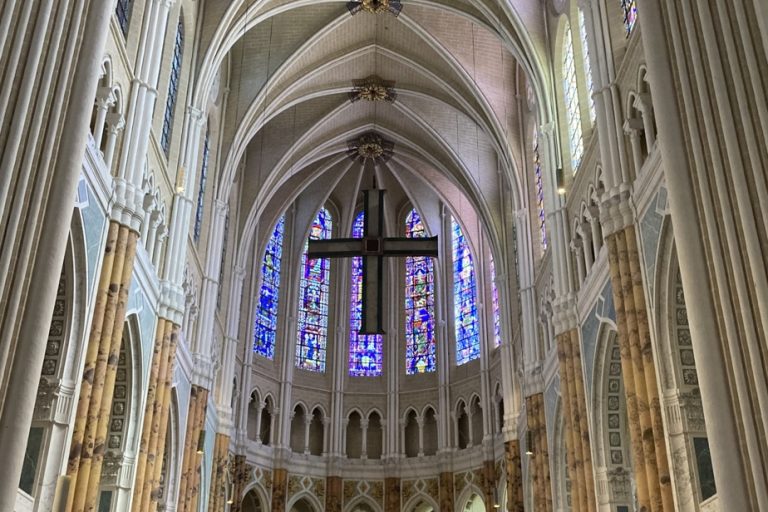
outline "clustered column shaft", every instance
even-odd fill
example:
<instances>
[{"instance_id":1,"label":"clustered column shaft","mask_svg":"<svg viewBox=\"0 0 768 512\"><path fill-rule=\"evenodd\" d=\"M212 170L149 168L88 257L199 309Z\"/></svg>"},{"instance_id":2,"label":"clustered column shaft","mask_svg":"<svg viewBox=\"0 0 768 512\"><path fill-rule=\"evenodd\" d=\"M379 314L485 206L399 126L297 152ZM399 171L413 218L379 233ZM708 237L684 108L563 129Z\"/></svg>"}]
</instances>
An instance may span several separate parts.
<instances>
[{"instance_id":1,"label":"clustered column shaft","mask_svg":"<svg viewBox=\"0 0 768 512\"><path fill-rule=\"evenodd\" d=\"M208 510L212 512L224 511L226 507L228 480L227 476L229 469L229 453L230 438L228 435L217 433L215 442L214 453L213 468Z\"/></svg>"},{"instance_id":2,"label":"clustered column shaft","mask_svg":"<svg viewBox=\"0 0 768 512\"><path fill-rule=\"evenodd\" d=\"M454 509L454 503L455 499L454 494L453 472L441 472L439 478L439 488L440 512L452 512Z\"/></svg>"},{"instance_id":3,"label":"clustered column shaft","mask_svg":"<svg viewBox=\"0 0 768 512\"><path fill-rule=\"evenodd\" d=\"M274 470L273 475L271 512L286 512L286 499L288 474L287 469L279 468Z\"/></svg>"},{"instance_id":4,"label":"clustered column shaft","mask_svg":"<svg viewBox=\"0 0 768 512\"><path fill-rule=\"evenodd\" d=\"M101 478L101 471L106 445L106 436L110 417L119 352L122 342L129 288L132 278L138 233L113 221L109 227L104 258L86 355L67 470L67 474L71 479L71 489L66 510L77 511L96 508Z\"/></svg>"},{"instance_id":5,"label":"clustered column shaft","mask_svg":"<svg viewBox=\"0 0 768 512\"><path fill-rule=\"evenodd\" d=\"M341 512L342 508L342 478L339 476L328 476L326 480L326 493L325 512Z\"/></svg>"},{"instance_id":6,"label":"clustered column shaft","mask_svg":"<svg viewBox=\"0 0 768 512\"><path fill-rule=\"evenodd\" d=\"M167 319L159 319L155 339L142 432L140 443L132 508L133 512L150 512L156 510L159 499L162 495L160 484L162 469L162 463L165 452L167 429L171 397L171 389L179 328Z\"/></svg>"},{"instance_id":7,"label":"clustered column shaft","mask_svg":"<svg viewBox=\"0 0 768 512\"><path fill-rule=\"evenodd\" d=\"M196 385L192 385L185 441L181 477L179 489L178 512L189 512L197 510L197 503L199 495L201 454L198 454L198 445L205 421L208 397L208 390Z\"/></svg>"},{"instance_id":8,"label":"clustered column shaft","mask_svg":"<svg viewBox=\"0 0 768 512\"><path fill-rule=\"evenodd\" d=\"M232 499L232 503L230 507L230 512L240 512L242 508L242 503L244 491L249 479L249 469L246 463L246 456L242 455L235 455L233 459L232 468L233 486Z\"/></svg>"},{"instance_id":9,"label":"clustered column shaft","mask_svg":"<svg viewBox=\"0 0 768 512\"><path fill-rule=\"evenodd\" d=\"M505 458L507 482L507 512L524 512L524 506L523 483L519 441L515 440L505 442Z\"/></svg>"},{"instance_id":10,"label":"clustered column shaft","mask_svg":"<svg viewBox=\"0 0 768 512\"><path fill-rule=\"evenodd\" d=\"M574 329L557 335L558 355L561 380L561 388L568 472L572 485L572 509L576 512L592 512L596 510L596 504L587 411L586 407L578 332Z\"/></svg>"},{"instance_id":11,"label":"clustered column shaft","mask_svg":"<svg viewBox=\"0 0 768 512\"><path fill-rule=\"evenodd\" d=\"M629 226L607 237L611 278L616 310L623 378L626 396L630 435L633 453L633 462L639 505L653 511L673 511L674 507L660 404L641 271L634 226Z\"/></svg>"},{"instance_id":12,"label":"clustered column shaft","mask_svg":"<svg viewBox=\"0 0 768 512\"><path fill-rule=\"evenodd\" d=\"M533 478L533 488L534 506L536 510L551 512L553 508L549 460L548 443L546 433L546 428L543 393L537 393L526 398L527 423L533 446L528 448L533 452L530 466Z\"/></svg>"}]
</instances>

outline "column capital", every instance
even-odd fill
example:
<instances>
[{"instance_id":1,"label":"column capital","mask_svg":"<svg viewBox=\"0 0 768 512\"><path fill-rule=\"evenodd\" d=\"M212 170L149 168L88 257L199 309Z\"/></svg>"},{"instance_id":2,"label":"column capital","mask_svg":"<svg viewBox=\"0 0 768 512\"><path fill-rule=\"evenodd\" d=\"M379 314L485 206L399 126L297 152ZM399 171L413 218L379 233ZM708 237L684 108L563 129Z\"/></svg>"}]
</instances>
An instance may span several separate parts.
<instances>
[{"instance_id":1,"label":"column capital","mask_svg":"<svg viewBox=\"0 0 768 512\"><path fill-rule=\"evenodd\" d=\"M605 237L634 223L635 217L635 208L632 197L632 188L630 184L623 184L605 193L604 198L600 206L601 218L604 238Z\"/></svg>"}]
</instances>

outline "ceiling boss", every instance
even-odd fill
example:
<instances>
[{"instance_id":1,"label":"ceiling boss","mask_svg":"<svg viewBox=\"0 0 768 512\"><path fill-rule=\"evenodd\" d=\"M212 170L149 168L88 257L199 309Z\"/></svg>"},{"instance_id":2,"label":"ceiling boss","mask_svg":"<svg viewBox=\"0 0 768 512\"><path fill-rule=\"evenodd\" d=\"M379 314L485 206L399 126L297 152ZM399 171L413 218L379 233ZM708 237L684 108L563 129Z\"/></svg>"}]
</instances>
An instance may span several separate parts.
<instances>
[{"instance_id":1,"label":"ceiling boss","mask_svg":"<svg viewBox=\"0 0 768 512\"><path fill-rule=\"evenodd\" d=\"M361 11L361 10L372 14L379 14L388 12L397 17L402 9L402 6L400 0L361 0L357 1L351 1L347 3L347 7L353 15Z\"/></svg>"}]
</instances>

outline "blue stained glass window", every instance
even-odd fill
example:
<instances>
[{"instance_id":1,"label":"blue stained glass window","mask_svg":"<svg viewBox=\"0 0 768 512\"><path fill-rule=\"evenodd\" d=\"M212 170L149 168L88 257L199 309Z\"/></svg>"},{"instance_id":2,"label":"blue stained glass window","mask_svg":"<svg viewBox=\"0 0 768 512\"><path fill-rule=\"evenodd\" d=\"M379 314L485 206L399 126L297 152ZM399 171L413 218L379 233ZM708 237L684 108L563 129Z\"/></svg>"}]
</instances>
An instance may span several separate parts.
<instances>
[{"instance_id":1,"label":"blue stained glass window","mask_svg":"<svg viewBox=\"0 0 768 512\"><path fill-rule=\"evenodd\" d=\"M626 32L628 37L631 33L634 27L637 20L637 7L636 0L620 0L624 19L624 23Z\"/></svg>"},{"instance_id":2,"label":"blue stained glass window","mask_svg":"<svg viewBox=\"0 0 768 512\"><path fill-rule=\"evenodd\" d=\"M209 159L209 146L210 134L207 130L204 142L200 177L196 213L194 229L194 238L195 242L198 242L200 238L204 211L204 201Z\"/></svg>"},{"instance_id":3,"label":"blue stained glass window","mask_svg":"<svg viewBox=\"0 0 768 512\"><path fill-rule=\"evenodd\" d=\"M535 187L536 199L538 211L540 238L542 250L546 250L548 244L546 226L546 217L544 191L542 171L540 156L538 131L534 129L533 138L534 145L533 148L533 159L535 179Z\"/></svg>"},{"instance_id":4,"label":"blue stained glass window","mask_svg":"<svg viewBox=\"0 0 768 512\"><path fill-rule=\"evenodd\" d=\"M407 257L406 263L405 302L406 330L406 371L408 375L436 371L436 344L434 334L435 315L434 310L434 276L432 259L427 257ZM427 236L425 227L417 211L413 208L406 218L406 238L418 238Z\"/></svg>"},{"instance_id":5,"label":"blue stained glass window","mask_svg":"<svg viewBox=\"0 0 768 512\"><path fill-rule=\"evenodd\" d=\"M492 300L493 314L494 338L495 346L499 347L502 341L501 334L500 311L498 288L497 286L496 279L495 264L493 258L491 258L490 263L491 282Z\"/></svg>"},{"instance_id":6,"label":"blue stained glass window","mask_svg":"<svg viewBox=\"0 0 768 512\"><path fill-rule=\"evenodd\" d=\"M563 81L565 105L570 146L571 167L574 174L578 168L582 158L584 149L579 101L574 54L571 28L567 25L564 36L563 69Z\"/></svg>"},{"instance_id":7,"label":"blue stained glass window","mask_svg":"<svg viewBox=\"0 0 768 512\"><path fill-rule=\"evenodd\" d=\"M302 369L319 372L325 372L328 323L328 314L330 271L330 259L325 258L311 260L307 259L307 245L305 244L304 252L302 258L302 270L299 295L298 316L298 338L296 346L296 365ZM327 239L331 237L332 221L330 214L326 209L321 209L312 224L309 239Z\"/></svg>"},{"instance_id":8,"label":"blue stained glass window","mask_svg":"<svg viewBox=\"0 0 768 512\"><path fill-rule=\"evenodd\" d=\"M183 54L184 36L184 26L180 17L178 24L174 48L173 59L171 63L171 70L165 108L163 127L161 137L161 145L167 157L169 153L171 134L179 84L181 67Z\"/></svg>"},{"instance_id":9,"label":"blue stained glass window","mask_svg":"<svg viewBox=\"0 0 768 512\"><path fill-rule=\"evenodd\" d=\"M117 0L116 11L115 11L117 19L124 36L126 36L128 32L129 24L132 10L133 6L133 0Z\"/></svg>"},{"instance_id":10,"label":"blue stained glass window","mask_svg":"<svg viewBox=\"0 0 768 512\"><path fill-rule=\"evenodd\" d=\"M474 265L469 245L458 222L452 218L452 233L454 293L454 315L456 342L456 353L457 365L461 365L480 357L480 346L477 310L477 289Z\"/></svg>"},{"instance_id":11,"label":"blue stained glass window","mask_svg":"<svg viewBox=\"0 0 768 512\"><path fill-rule=\"evenodd\" d=\"M351 376L380 376L382 372L382 335L363 335L359 334L362 318L363 259L355 256L352 260L350 307L350 335L349 358L349 372ZM364 212L360 212L355 219L352 231L352 238L362 238L364 233Z\"/></svg>"},{"instance_id":12,"label":"blue stained glass window","mask_svg":"<svg viewBox=\"0 0 768 512\"><path fill-rule=\"evenodd\" d=\"M217 309L220 309L223 289L224 272L225 268L229 231L229 212L227 212L225 219L222 249L221 258L220 260L219 285L217 289Z\"/></svg>"},{"instance_id":13,"label":"blue stained glass window","mask_svg":"<svg viewBox=\"0 0 768 512\"><path fill-rule=\"evenodd\" d=\"M261 270L261 281L259 297L256 309L255 320L254 351L258 354L273 360L275 346L278 316L278 306L282 249L284 235L285 217L279 219L267 244Z\"/></svg>"},{"instance_id":14,"label":"blue stained glass window","mask_svg":"<svg viewBox=\"0 0 768 512\"><path fill-rule=\"evenodd\" d=\"M589 96L589 108L590 120L594 123L596 116L595 104L593 94L593 80L590 60L585 18L583 11L580 8L579 13L580 34L581 38L582 53L584 68L587 92Z\"/></svg>"}]
</instances>

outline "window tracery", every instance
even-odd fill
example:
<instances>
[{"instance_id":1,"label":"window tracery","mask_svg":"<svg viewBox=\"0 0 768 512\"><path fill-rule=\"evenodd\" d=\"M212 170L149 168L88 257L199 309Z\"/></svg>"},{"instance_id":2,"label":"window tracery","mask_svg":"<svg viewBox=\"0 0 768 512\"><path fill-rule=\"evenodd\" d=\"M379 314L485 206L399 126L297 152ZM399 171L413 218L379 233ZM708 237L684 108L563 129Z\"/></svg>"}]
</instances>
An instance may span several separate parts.
<instances>
[{"instance_id":1,"label":"window tracery","mask_svg":"<svg viewBox=\"0 0 768 512\"><path fill-rule=\"evenodd\" d=\"M195 222L193 234L195 242L199 241L201 235L201 231L204 209L204 201L209 159L210 139L210 133L207 129L206 131L203 148L201 169L196 211Z\"/></svg>"},{"instance_id":2,"label":"window tracery","mask_svg":"<svg viewBox=\"0 0 768 512\"><path fill-rule=\"evenodd\" d=\"M594 102L593 92L594 86L591 65L585 18L584 13L580 8L579 11L579 19L582 53L588 99L588 104L590 117L590 121L594 123L596 118L595 101Z\"/></svg>"},{"instance_id":3,"label":"window tracery","mask_svg":"<svg viewBox=\"0 0 768 512\"><path fill-rule=\"evenodd\" d=\"M273 360L276 337L281 264L285 222L285 218L283 215L278 221L267 244L261 270L261 281L259 297L256 312L254 343L254 351L258 354Z\"/></svg>"},{"instance_id":4,"label":"window tracery","mask_svg":"<svg viewBox=\"0 0 768 512\"><path fill-rule=\"evenodd\" d=\"M298 312L298 338L296 346L296 365L300 368L311 371L325 372L328 323L328 318L330 271L330 259L326 258L311 260L307 259L308 240L305 245L302 257L302 269L300 285ZM309 239L317 240L330 238L332 229L332 218L327 209L323 208L319 211L312 224Z\"/></svg>"},{"instance_id":5,"label":"window tracery","mask_svg":"<svg viewBox=\"0 0 768 512\"><path fill-rule=\"evenodd\" d=\"M436 371L436 345L434 335L434 272L432 259L425 257L407 257L406 263L405 302L406 324L406 371L408 375ZM407 238L419 238L427 236L425 227L416 209L412 209L407 216L405 233Z\"/></svg>"}]
</instances>

